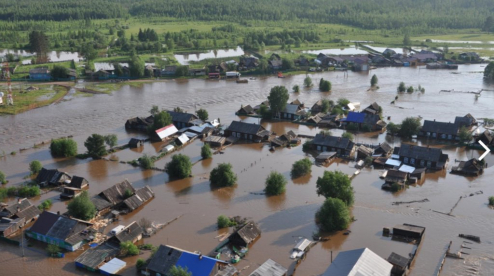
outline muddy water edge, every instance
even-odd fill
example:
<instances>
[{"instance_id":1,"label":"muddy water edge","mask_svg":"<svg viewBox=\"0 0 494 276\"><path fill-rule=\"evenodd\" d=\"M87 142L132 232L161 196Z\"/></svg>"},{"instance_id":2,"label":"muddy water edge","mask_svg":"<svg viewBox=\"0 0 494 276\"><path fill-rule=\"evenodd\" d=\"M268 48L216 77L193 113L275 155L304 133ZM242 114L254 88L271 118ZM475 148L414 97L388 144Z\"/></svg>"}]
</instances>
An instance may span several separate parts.
<instances>
[{"instance_id":1,"label":"muddy water edge","mask_svg":"<svg viewBox=\"0 0 494 276\"><path fill-rule=\"evenodd\" d=\"M148 185L155 191L156 197L140 209L123 217L119 223L126 224L144 217L162 223L181 217L149 239L145 239L145 243L174 245L189 250L207 253L220 242L215 238L224 231L217 230L215 224L218 214L250 217L259 223L262 233L261 238L255 242L246 258L237 265L245 276L269 257L293 271L294 265L288 255L298 237L310 237L317 229L313 216L324 200L316 195L315 181L326 170L340 170L349 174L354 173L353 162L336 161L327 167L313 166L311 176L290 180L289 173L292 163L305 156L300 146L271 152L262 144L241 144L226 148L225 153L208 160L200 160L201 141L196 141L180 150L195 162L192 178L171 182L167 174L159 171L145 171L119 162L53 158L47 147L18 152L19 148L31 147L36 142L73 134L81 153L85 150L83 142L91 133L116 134L123 145L132 137L145 137L141 134L126 132L124 122L130 117L147 115L151 106L156 104L165 109L177 107L193 112L194 107L207 109L211 118L220 118L224 126L239 118L233 114L243 104L255 105L266 99L272 86L283 85L290 89L295 84L302 85L305 76L297 75L284 78L262 77L245 84L238 84L234 81L176 80L147 83L139 87L125 86L111 94L77 98L17 115L0 117L0 152L8 153L0 161L0 170L6 173L11 185L21 184L28 173L28 163L39 159L45 167L58 169L89 179L90 195L95 194L126 178L137 187ZM442 275L494 275L493 244L494 210L487 208L487 197L494 194L492 183L493 169L489 168L479 178L468 178L450 174L448 170L426 174L426 181L396 194L381 191L380 169L364 169L352 182L357 199L351 213L357 220L350 225L351 234L346 236L341 233L329 236L329 240L313 247L307 257L296 269L295 275L320 275L330 264L331 250L334 257L341 251L367 247L386 259L392 251L407 257L411 246L381 238L382 228L404 223L426 226L425 237L410 275L432 275L437 271L440 260L449 241L458 248L463 240L457 238L459 232L481 236L482 243L472 245L464 261L447 260ZM418 68L383 68L364 73L323 72L311 75L315 84L323 77L333 83L333 92L321 93L315 89L302 89L300 93L290 93L290 100L298 99L310 106L321 98L337 99L343 97L365 106L375 101L383 107L383 116L397 123L409 115L449 122L470 112L475 118L492 117L493 92L483 92L480 97L465 93L439 93L440 90L472 91L494 88L482 80L483 65L465 65L454 71L435 71ZM21 248L2 243L0 247L0 261L4 275L36 275L89 274L76 268L73 261L82 251L68 253L64 259L51 259L34 250L43 251L43 246L36 243L22 255ZM232 188L211 189L207 177L212 168L223 162L230 162L238 176L238 185ZM274 197L258 195L264 188L264 180L271 171L281 172L288 180L286 194ZM421 141L417 143L441 147L449 156L448 168L454 165L454 160L479 156L483 152L467 150L431 141ZM281 134L290 130L303 134L315 134L320 130L290 122L262 122L266 128ZM116 153L115 158L128 162L145 154L156 154L161 147L160 143L147 143L142 150L126 150ZM400 141L378 133L356 135L357 142L376 143L386 141L398 147ZM51 211L66 211L66 203L58 200L59 192L52 191L30 200L37 204L49 198L55 201ZM416 87L420 84L426 89L425 93L397 94L396 89L400 81ZM450 217L433 211L449 212L460 196L468 195L481 189L483 193L462 200ZM136 258L148 258L149 252L141 256L123 259L129 264L123 275L134 275ZM372 74L378 75L380 90L367 92ZM425 198L430 202L395 205L391 202L420 200ZM162 168L172 157L167 156L155 164ZM490 154L486 162L494 162ZM398 95L395 105L389 104ZM335 134L340 134L341 130L331 130ZM8 154L17 150L16 156Z\"/></svg>"}]
</instances>

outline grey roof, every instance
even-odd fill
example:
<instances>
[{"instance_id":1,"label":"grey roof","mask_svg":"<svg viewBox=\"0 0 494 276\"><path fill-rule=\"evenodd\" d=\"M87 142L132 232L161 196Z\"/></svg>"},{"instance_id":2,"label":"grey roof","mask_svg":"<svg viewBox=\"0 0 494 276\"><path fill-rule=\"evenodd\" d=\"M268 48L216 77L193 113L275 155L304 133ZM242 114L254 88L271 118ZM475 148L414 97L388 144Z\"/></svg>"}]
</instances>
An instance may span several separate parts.
<instances>
[{"instance_id":1,"label":"grey roof","mask_svg":"<svg viewBox=\"0 0 494 276\"><path fill-rule=\"evenodd\" d=\"M245 106L244 106L240 108L238 112L241 113L249 114L254 113L255 113L253 108L249 105Z\"/></svg>"},{"instance_id":2,"label":"grey roof","mask_svg":"<svg viewBox=\"0 0 494 276\"><path fill-rule=\"evenodd\" d=\"M71 182L69 186L72 187L76 188L81 189L87 186L88 185L88 181L85 178L77 176L73 176L71 180Z\"/></svg>"},{"instance_id":3,"label":"grey roof","mask_svg":"<svg viewBox=\"0 0 494 276\"><path fill-rule=\"evenodd\" d=\"M297 113L299 110L299 105L297 104L287 104L285 108L282 112L282 113L293 114L297 114Z\"/></svg>"},{"instance_id":4,"label":"grey roof","mask_svg":"<svg viewBox=\"0 0 494 276\"><path fill-rule=\"evenodd\" d=\"M388 152L392 151L392 147L386 142L381 143L378 147L377 147L375 151L382 151L384 153L390 153Z\"/></svg>"},{"instance_id":5,"label":"grey roof","mask_svg":"<svg viewBox=\"0 0 494 276\"><path fill-rule=\"evenodd\" d=\"M128 241L132 242L141 235L142 235L143 231L141 226L136 222L134 221L125 228L114 237L120 242L120 243Z\"/></svg>"},{"instance_id":6,"label":"grey roof","mask_svg":"<svg viewBox=\"0 0 494 276\"><path fill-rule=\"evenodd\" d=\"M180 250L166 246L160 245L158 249L152 257L151 260L147 266L147 269L161 274L163 275L167 275L168 271L174 266L180 257L182 253Z\"/></svg>"},{"instance_id":7,"label":"grey roof","mask_svg":"<svg viewBox=\"0 0 494 276\"><path fill-rule=\"evenodd\" d=\"M363 145L361 145L357 147L357 151L369 156L373 154L374 150Z\"/></svg>"},{"instance_id":8,"label":"grey roof","mask_svg":"<svg viewBox=\"0 0 494 276\"><path fill-rule=\"evenodd\" d=\"M288 270L282 266L271 259L268 259L267 261L262 264L262 265L249 275L250 276L285 276Z\"/></svg>"},{"instance_id":9,"label":"grey roof","mask_svg":"<svg viewBox=\"0 0 494 276\"><path fill-rule=\"evenodd\" d=\"M95 206L97 210L98 211L99 211L103 210L112 206L112 203L110 202L98 195L97 195L93 197L92 196L91 201Z\"/></svg>"},{"instance_id":10,"label":"grey roof","mask_svg":"<svg viewBox=\"0 0 494 276\"><path fill-rule=\"evenodd\" d=\"M476 173L480 172L484 169L483 168L482 164L479 163L477 159L473 158L467 161L460 161L458 165L453 167L452 170L453 172L464 173Z\"/></svg>"},{"instance_id":11,"label":"grey roof","mask_svg":"<svg viewBox=\"0 0 494 276\"><path fill-rule=\"evenodd\" d=\"M124 200L124 204L132 211L136 209L152 198L154 197L154 193L150 187L146 186L142 188L137 190L134 195Z\"/></svg>"},{"instance_id":12,"label":"grey roof","mask_svg":"<svg viewBox=\"0 0 494 276\"><path fill-rule=\"evenodd\" d=\"M35 224L29 230L43 235L61 240L73 245L84 239L78 234L83 231L87 229L90 224L77 220L66 217L50 212L44 211L39 217Z\"/></svg>"},{"instance_id":13,"label":"grey roof","mask_svg":"<svg viewBox=\"0 0 494 276\"><path fill-rule=\"evenodd\" d=\"M392 252L390 256L387 259L387 261L393 265L395 265L403 269L407 267L410 261L410 259L402 256L394 252Z\"/></svg>"},{"instance_id":14,"label":"grey roof","mask_svg":"<svg viewBox=\"0 0 494 276\"><path fill-rule=\"evenodd\" d=\"M167 111L172 117L172 121L175 122L188 123L193 120L198 119L198 117L194 114L177 112L171 111Z\"/></svg>"},{"instance_id":15,"label":"grey roof","mask_svg":"<svg viewBox=\"0 0 494 276\"><path fill-rule=\"evenodd\" d=\"M462 117L460 116L455 117L455 122L453 122L459 126L459 127L463 126L467 126L468 127L475 123L476 123L476 121L474 117L470 114L470 113Z\"/></svg>"},{"instance_id":16,"label":"grey roof","mask_svg":"<svg viewBox=\"0 0 494 276\"><path fill-rule=\"evenodd\" d=\"M329 135L317 134L313 140L312 141L313 144L335 148L344 149L350 149L355 144L350 140L348 138L331 136Z\"/></svg>"},{"instance_id":17,"label":"grey roof","mask_svg":"<svg viewBox=\"0 0 494 276\"><path fill-rule=\"evenodd\" d=\"M141 145L142 145L143 141L143 140L135 138L131 138L131 139L128 144L130 148L135 148Z\"/></svg>"},{"instance_id":18,"label":"grey roof","mask_svg":"<svg viewBox=\"0 0 494 276\"><path fill-rule=\"evenodd\" d=\"M127 180L122 181L124 182L118 183L100 193L100 195L102 195L109 201L114 205L121 203L124 199L124 195L126 190L130 190L134 195L135 191L135 190L131 183Z\"/></svg>"},{"instance_id":19,"label":"grey roof","mask_svg":"<svg viewBox=\"0 0 494 276\"><path fill-rule=\"evenodd\" d=\"M254 221L249 221L236 232L242 239L247 244L251 243L254 240L262 233Z\"/></svg>"},{"instance_id":20,"label":"grey roof","mask_svg":"<svg viewBox=\"0 0 494 276\"><path fill-rule=\"evenodd\" d=\"M341 252L339 253L326 271L321 276L391 276L392 265L382 258L367 248L362 248L353 250Z\"/></svg>"},{"instance_id":21,"label":"grey roof","mask_svg":"<svg viewBox=\"0 0 494 276\"><path fill-rule=\"evenodd\" d=\"M95 71L105 70L106 71L111 71L115 70L114 65L111 63L96 62L95 64L94 62L94 67Z\"/></svg>"},{"instance_id":22,"label":"grey roof","mask_svg":"<svg viewBox=\"0 0 494 276\"><path fill-rule=\"evenodd\" d=\"M16 213L25 209L33 205L32 204L27 198L26 198L22 198L24 199L19 199L16 203L11 205L4 208L3 207L2 213L5 212L9 214L8 216L10 216L16 214Z\"/></svg>"},{"instance_id":23,"label":"grey roof","mask_svg":"<svg viewBox=\"0 0 494 276\"><path fill-rule=\"evenodd\" d=\"M275 60L270 60L268 61L269 65L271 65L273 67L280 67L282 66L282 62L281 60L273 59Z\"/></svg>"},{"instance_id":24,"label":"grey roof","mask_svg":"<svg viewBox=\"0 0 494 276\"><path fill-rule=\"evenodd\" d=\"M425 120L423 125L421 131L426 132L433 132L437 133L453 135L457 135L458 133L459 125L453 123L439 122L435 121Z\"/></svg>"},{"instance_id":25,"label":"grey roof","mask_svg":"<svg viewBox=\"0 0 494 276\"><path fill-rule=\"evenodd\" d=\"M46 74L50 73L49 69L47 68L34 68L29 70L29 74Z\"/></svg>"},{"instance_id":26,"label":"grey roof","mask_svg":"<svg viewBox=\"0 0 494 276\"><path fill-rule=\"evenodd\" d=\"M55 184L59 182L63 177L67 179L71 179L71 178L67 173L58 171L57 169L47 170L49 169L42 168L37 177L36 180L39 183L46 182L50 184Z\"/></svg>"},{"instance_id":27,"label":"grey roof","mask_svg":"<svg viewBox=\"0 0 494 276\"><path fill-rule=\"evenodd\" d=\"M228 265L229 266L225 266L219 270L218 271L214 276L231 276L236 275L237 271L238 272L236 268L234 266Z\"/></svg>"},{"instance_id":28,"label":"grey roof","mask_svg":"<svg viewBox=\"0 0 494 276\"><path fill-rule=\"evenodd\" d=\"M406 224L400 224L393 227L393 235L396 228L396 230L399 230L409 232L417 234L421 236L424 232L425 231L425 227L418 226Z\"/></svg>"},{"instance_id":29,"label":"grey roof","mask_svg":"<svg viewBox=\"0 0 494 276\"><path fill-rule=\"evenodd\" d=\"M405 157L414 158L419 160L423 160L427 161L436 162L440 161L443 154L441 149L435 148L424 147L411 145L409 144L402 144L399 148L398 155L401 157Z\"/></svg>"},{"instance_id":30,"label":"grey roof","mask_svg":"<svg viewBox=\"0 0 494 276\"><path fill-rule=\"evenodd\" d=\"M120 252L119 248L109 243L104 243L94 248L90 248L75 259L75 262L91 268L96 269L107 259L111 258L115 256Z\"/></svg>"},{"instance_id":31,"label":"grey roof","mask_svg":"<svg viewBox=\"0 0 494 276\"><path fill-rule=\"evenodd\" d=\"M238 121L233 121L227 129L228 130L234 132L244 133L248 134L257 135L260 131L265 130L262 126L258 124L246 123Z\"/></svg>"},{"instance_id":32,"label":"grey roof","mask_svg":"<svg viewBox=\"0 0 494 276\"><path fill-rule=\"evenodd\" d=\"M27 221L29 221L38 216L42 213L41 212L36 206L32 205L28 207L15 214L15 216L20 217L18 218L23 218Z\"/></svg>"}]
</instances>

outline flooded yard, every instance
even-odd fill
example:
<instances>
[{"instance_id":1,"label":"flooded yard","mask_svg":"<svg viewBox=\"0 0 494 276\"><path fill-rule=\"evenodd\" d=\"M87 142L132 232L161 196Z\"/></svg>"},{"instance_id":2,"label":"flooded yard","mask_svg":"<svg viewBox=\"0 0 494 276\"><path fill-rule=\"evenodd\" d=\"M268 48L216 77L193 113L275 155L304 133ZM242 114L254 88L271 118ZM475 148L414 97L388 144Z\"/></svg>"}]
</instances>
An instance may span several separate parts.
<instances>
[{"instance_id":1,"label":"flooded yard","mask_svg":"<svg viewBox=\"0 0 494 276\"><path fill-rule=\"evenodd\" d=\"M327 166L312 166L312 173L308 176L292 180L289 175L292 163L306 156L301 146L269 152L269 147L262 144L237 144L208 160L200 160L201 141L197 140L178 151L188 155L194 164L191 178L171 181L166 173L158 171L145 171L119 162L53 158L46 147L19 152L19 148L30 147L37 142L74 134L80 152L85 152L84 141L91 133L118 134L118 144L126 144L131 137L146 137L139 133L125 131L124 124L128 118L148 115L153 104L168 110L178 106L193 113L194 108L206 108L210 118L221 118L221 123L226 126L233 120L245 119L234 115L241 105L258 104L265 100L272 86L283 85L290 89L294 84L302 85L305 75L294 75L281 79L274 77L259 77L245 85L234 81L172 80L145 84L141 87L125 86L110 95L80 97L13 116L0 116L0 152L8 153L0 161L0 170L6 173L11 185L21 184L28 173L28 163L39 159L45 167L57 169L89 179L91 196L127 178L137 188L148 185L154 190L156 197L133 213L123 216L118 224L125 224L145 218L162 223L181 217L144 242L155 244L168 244L192 251L210 252L219 242L217 236L225 231L216 228L216 218L220 215L249 217L258 223L262 233L247 255L237 266L246 276L269 257L292 271L295 266L289 255L299 236L309 238L317 231L313 216L325 199L316 195L316 180L326 170L339 170L351 175L355 170L354 163L338 160ZM463 241L457 235L463 233L481 236L482 244L472 244L464 260L447 259L442 275L493 275L494 210L487 207L487 197L494 194L493 178L494 169L489 168L479 178L469 178L448 173L455 159L464 160L482 155L481 151L463 149L420 139L419 144L441 147L449 156L448 169L426 175L425 181L395 194L380 190L384 180L379 179L382 169L364 169L351 181L355 191L355 202L352 213L356 221L349 226L350 234L337 233L312 248L307 257L296 269L295 276L318 275L324 272L338 252L367 247L385 259L393 252L407 256L411 249L410 245L382 238L382 228L407 223L426 227L425 235L410 275L433 275L450 241L457 246ZM383 107L383 117L397 123L408 116L421 116L425 119L452 122L455 117L470 113L477 118L492 118L494 92L484 91L480 97L465 93L439 93L440 90L475 91L494 87L482 80L483 65L464 65L456 71L428 70L424 68L382 68L366 73L323 72L310 75L316 84L321 77L332 82L333 92L322 93L313 88L290 94L290 100L298 99L309 107L322 97L334 100L344 97L365 107L375 101ZM5 275L22 274L40 275L67 274L85 275L87 271L76 269L73 261L82 251L68 253L64 259L53 259L27 248L24 259L20 247L3 243L0 247L0 262ZM230 162L238 177L238 184L230 188L213 189L208 182L209 173L218 163ZM269 198L261 194L266 177L272 171L278 171L288 179L286 194ZM266 128L281 134L291 130L299 134L315 135L320 129L287 122L261 122ZM120 161L129 161L145 154L156 155L163 143L146 143L142 150L127 149L114 154ZM378 133L356 135L355 141L375 144L385 141L398 147L401 140ZM50 211L66 211L66 203L59 200L59 192L52 191L30 200L37 205L48 197L55 202ZM397 93L396 88L401 80L408 85L425 87L425 93ZM123 260L129 265L122 275L134 275L136 258L148 258L148 254ZM481 190L484 194L465 197L449 217L434 211L448 212L461 197ZM370 78L375 73L379 79L380 90L368 91ZM392 205L394 201L412 201L425 199L429 202ZM168 155L154 165L162 169L173 155ZM487 163L494 163L494 155L487 155ZM342 133L338 130L331 130L335 136ZM17 150L16 156L8 154ZM398 96L396 104L390 104Z\"/></svg>"}]
</instances>

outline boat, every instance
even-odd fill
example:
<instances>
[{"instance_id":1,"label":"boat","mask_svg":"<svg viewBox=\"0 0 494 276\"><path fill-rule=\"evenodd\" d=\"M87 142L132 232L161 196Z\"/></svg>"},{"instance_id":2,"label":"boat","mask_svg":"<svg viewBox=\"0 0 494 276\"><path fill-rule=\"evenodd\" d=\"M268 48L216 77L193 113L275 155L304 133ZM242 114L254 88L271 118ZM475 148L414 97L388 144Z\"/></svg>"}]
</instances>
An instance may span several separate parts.
<instances>
[{"instance_id":1,"label":"boat","mask_svg":"<svg viewBox=\"0 0 494 276\"><path fill-rule=\"evenodd\" d=\"M278 78L285 78L285 76L283 76L282 72L278 72Z\"/></svg>"},{"instance_id":2,"label":"boat","mask_svg":"<svg viewBox=\"0 0 494 276\"><path fill-rule=\"evenodd\" d=\"M248 83L248 80L246 79L240 79L236 80L236 83Z\"/></svg>"},{"instance_id":3,"label":"boat","mask_svg":"<svg viewBox=\"0 0 494 276\"><path fill-rule=\"evenodd\" d=\"M459 237L474 241L480 243L481 241L480 242L480 237L472 235L463 234L459 234Z\"/></svg>"},{"instance_id":4,"label":"boat","mask_svg":"<svg viewBox=\"0 0 494 276\"><path fill-rule=\"evenodd\" d=\"M387 176L388 171L387 170L385 171L381 174L380 178L383 179Z\"/></svg>"},{"instance_id":5,"label":"boat","mask_svg":"<svg viewBox=\"0 0 494 276\"><path fill-rule=\"evenodd\" d=\"M312 243L310 240L303 238L298 242L292 250L290 257L292 259L302 258L309 248Z\"/></svg>"}]
</instances>

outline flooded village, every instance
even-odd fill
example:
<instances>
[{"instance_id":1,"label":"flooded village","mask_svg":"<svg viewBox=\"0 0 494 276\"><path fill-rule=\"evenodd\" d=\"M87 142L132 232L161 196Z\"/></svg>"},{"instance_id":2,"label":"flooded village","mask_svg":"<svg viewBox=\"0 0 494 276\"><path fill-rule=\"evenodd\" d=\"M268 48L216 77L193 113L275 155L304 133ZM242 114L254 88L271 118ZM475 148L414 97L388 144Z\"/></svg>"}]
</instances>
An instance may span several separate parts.
<instances>
[{"instance_id":1,"label":"flooded village","mask_svg":"<svg viewBox=\"0 0 494 276\"><path fill-rule=\"evenodd\" d=\"M484 64L461 64L451 69L447 61L434 60L429 53L417 53L415 59L390 53L371 57L384 65L369 69L367 60L356 58L351 61L354 71L337 70L311 73L313 87L304 87L305 75L249 76L247 83L237 83L236 78L221 80L199 79L167 79L134 86L125 85L112 93L75 98L15 115L0 117L0 167L9 182L4 187L20 185L29 180L29 162L39 159L43 168L33 179L41 189L41 195L29 198L9 197L2 209L0 260L6 274L143 275L166 275L174 265L185 266L195 275L347 275L354 266L366 266L377 275L492 275L494 271L492 237L494 212L488 205L488 197L494 195L491 183L493 158L490 153L481 158L485 151L480 144L494 145L490 130L494 95L492 84L483 80ZM347 229L329 233L320 230L314 217L326 199L317 193L317 181L327 171L339 171L350 178L355 197L350 213L352 220ZM49 146L51 139L70 136L77 144L78 154L86 153L85 141L92 133L117 136L117 145L101 159L53 157ZM97 210L96 219L84 220L68 216L68 203L87 193ZM286 104L272 119L262 119L262 113L271 108L268 99L271 88L285 86L290 94ZM234 186L218 187L210 184L210 172L222 163L230 163L237 178ZM165 167L178 154L188 156L192 164L189 176L179 180L170 176ZM266 178L273 171L281 173L286 181L286 192L268 197L265 191ZM388 130L411 117L420 122L418 134L402 138ZM154 105L170 114L173 123L148 133L156 118L149 112ZM305 158L311 161L311 174L292 179L290 172L293 163ZM346 67L349 61L320 55L317 62ZM221 214L231 219L238 225L218 229L217 220ZM144 155L153 158L155 164L149 169L140 168L139 161ZM125 254L122 244L137 244L140 250L137 255ZM213 156L203 160L200 149L206 143L212 148ZM329 93L317 88L321 79L332 81ZM63 250L49 256L46 249L48 244L55 244ZM203 121L195 114L198 109L207 109L209 119ZM372 75L378 76L378 88L369 86ZM53 205L45 210L37 206L49 199ZM401 81L413 91L396 91ZM417 62L419 56L425 59L422 66L402 63ZM473 136L461 143L464 131ZM298 93L291 89L296 85L301 86Z\"/></svg>"}]
</instances>

